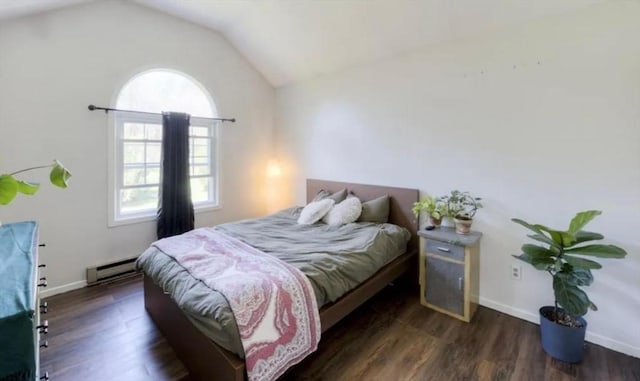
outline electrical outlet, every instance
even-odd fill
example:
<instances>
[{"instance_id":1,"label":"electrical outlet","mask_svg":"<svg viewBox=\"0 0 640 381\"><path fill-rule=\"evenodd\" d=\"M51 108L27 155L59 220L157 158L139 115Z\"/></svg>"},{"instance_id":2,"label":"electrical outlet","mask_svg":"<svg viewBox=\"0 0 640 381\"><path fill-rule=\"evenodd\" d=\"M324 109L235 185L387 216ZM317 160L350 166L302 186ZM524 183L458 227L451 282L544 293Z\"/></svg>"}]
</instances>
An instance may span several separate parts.
<instances>
[{"instance_id":1,"label":"electrical outlet","mask_svg":"<svg viewBox=\"0 0 640 381\"><path fill-rule=\"evenodd\" d=\"M512 264L511 269L511 275L512 279L517 280L521 280L522 278L522 269L521 265L517 264Z\"/></svg>"}]
</instances>

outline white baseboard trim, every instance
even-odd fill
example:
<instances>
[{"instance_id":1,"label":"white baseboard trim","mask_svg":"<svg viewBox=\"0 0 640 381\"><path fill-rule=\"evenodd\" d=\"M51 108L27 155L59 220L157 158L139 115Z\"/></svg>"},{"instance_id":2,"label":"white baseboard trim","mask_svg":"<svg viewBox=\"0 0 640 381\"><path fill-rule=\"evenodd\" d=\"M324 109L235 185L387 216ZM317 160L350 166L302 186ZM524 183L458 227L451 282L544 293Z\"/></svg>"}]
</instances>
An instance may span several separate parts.
<instances>
[{"instance_id":1,"label":"white baseboard trim","mask_svg":"<svg viewBox=\"0 0 640 381\"><path fill-rule=\"evenodd\" d=\"M612 339L603 335L591 332L587 329L585 340L586 341L605 347L609 349L629 355L640 359L640 348L631 345L617 340ZM480 305L493 309L498 311L533 323L539 326L539 315L520 309L510 306L482 297L479 300Z\"/></svg>"},{"instance_id":2,"label":"white baseboard trim","mask_svg":"<svg viewBox=\"0 0 640 381\"><path fill-rule=\"evenodd\" d=\"M82 280L63 285L44 289L39 292L39 298L46 298L55 295L78 289L83 288L87 286L87 280Z\"/></svg>"}]
</instances>

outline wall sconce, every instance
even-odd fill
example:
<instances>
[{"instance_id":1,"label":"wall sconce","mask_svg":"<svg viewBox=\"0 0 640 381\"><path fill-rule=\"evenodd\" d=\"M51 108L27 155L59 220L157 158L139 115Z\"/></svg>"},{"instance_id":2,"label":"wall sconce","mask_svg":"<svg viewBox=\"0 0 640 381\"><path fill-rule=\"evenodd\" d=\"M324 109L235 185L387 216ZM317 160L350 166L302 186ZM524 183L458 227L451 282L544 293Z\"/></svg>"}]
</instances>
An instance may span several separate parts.
<instances>
[{"instance_id":1,"label":"wall sconce","mask_svg":"<svg viewBox=\"0 0 640 381\"><path fill-rule=\"evenodd\" d=\"M280 165L277 159L270 159L267 164L267 166L266 173L268 178L278 177L282 175L282 170Z\"/></svg>"},{"instance_id":2,"label":"wall sconce","mask_svg":"<svg viewBox=\"0 0 640 381\"><path fill-rule=\"evenodd\" d=\"M276 159L271 159L267 162L266 171L266 209L268 213L273 213L283 209L283 194L282 173L282 169L278 160Z\"/></svg>"}]
</instances>

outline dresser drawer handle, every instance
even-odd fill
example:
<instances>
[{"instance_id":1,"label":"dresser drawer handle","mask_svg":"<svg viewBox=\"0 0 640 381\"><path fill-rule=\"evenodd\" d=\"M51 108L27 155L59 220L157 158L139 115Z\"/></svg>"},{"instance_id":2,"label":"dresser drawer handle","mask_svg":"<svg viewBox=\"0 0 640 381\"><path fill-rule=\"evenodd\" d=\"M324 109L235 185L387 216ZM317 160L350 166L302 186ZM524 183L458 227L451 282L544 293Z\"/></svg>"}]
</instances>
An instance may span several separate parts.
<instances>
[{"instance_id":1,"label":"dresser drawer handle","mask_svg":"<svg viewBox=\"0 0 640 381\"><path fill-rule=\"evenodd\" d=\"M41 287L47 287L47 282L46 277L43 277L39 279L40 281L40 283L36 286Z\"/></svg>"},{"instance_id":2,"label":"dresser drawer handle","mask_svg":"<svg viewBox=\"0 0 640 381\"><path fill-rule=\"evenodd\" d=\"M48 342L46 339L41 345L40 343L40 348L48 348L49 344L48 346Z\"/></svg>"},{"instance_id":3,"label":"dresser drawer handle","mask_svg":"<svg viewBox=\"0 0 640 381\"><path fill-rule=\"evenodd\" d=\"M40 268L46 268L46 264L41 264L37 266Z\"/></svg>"},{"instance_id":4,"label":"dresser drawer handle","mask_svg":"<svg viewBox=\"0 0 640 381\"><path fill-rule=\"evenodd\" d=\"M449 253L451 250L448 248L439 246L439 247L436 248L440 251Z\"/></svg>"},{"instance_id":5,"label":"dresser drawer handle","mask_svg":"<svg viewBox=\"0 0 640 381\"><path fill-rule=\"evenodd\" d=\"M43 324L37 326L36 329L38 329L40 334L48 334L48 320L45 320Z\"/></svg>"},{"instance_id":6,"label":"dresser drawer handle","mask_svg":"<svg viewBox=\"0 0 640 381\"><path fill-rule=\"evenodd\" d=\"M40 306L40 313L44 314L48 313L48 302L44 301Z\"/></svg>"},{"instance_id":7,"label":"dresser drawer handle","mask_svg":"<svg viewBox=\"0 0 640 381\"><path fill-rule=\"evenodd\" d=\"M46 243L42 243L37 246L41 247L46 247Z\"/></svg>"},{"instance_id":8,"label":"dresser drawer handle","mask_svg":"<svg viewBox=\"0 0 640 381\"><path fill-rule=\"evenodd\" d=\"M44 375L39 378L41 380L49 380L49 376L48 371L45 371Z\"/></svg>"}]
</instances>

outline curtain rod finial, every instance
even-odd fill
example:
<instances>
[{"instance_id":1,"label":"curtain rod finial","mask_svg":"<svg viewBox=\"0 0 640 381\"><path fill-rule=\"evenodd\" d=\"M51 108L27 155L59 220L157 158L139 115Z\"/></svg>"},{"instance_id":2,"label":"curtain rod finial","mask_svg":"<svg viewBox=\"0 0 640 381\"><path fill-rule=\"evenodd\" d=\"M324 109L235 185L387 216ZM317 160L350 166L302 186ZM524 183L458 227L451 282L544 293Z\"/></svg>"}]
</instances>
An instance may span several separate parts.
<instances>
[{"instance_id":1,"label":"curtain rod finial","mask_svg":"<svg viewBox=\"0 0 640 381\"><path fill-rule=\"evenodd\" d=\"M91 104L89 106L88 104L88 108L90 111L94 111L96 107L95 105Z\"/></svg>"}]
</instances>

